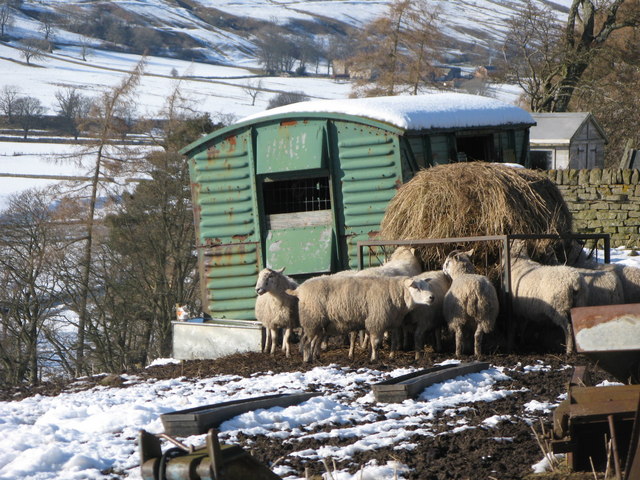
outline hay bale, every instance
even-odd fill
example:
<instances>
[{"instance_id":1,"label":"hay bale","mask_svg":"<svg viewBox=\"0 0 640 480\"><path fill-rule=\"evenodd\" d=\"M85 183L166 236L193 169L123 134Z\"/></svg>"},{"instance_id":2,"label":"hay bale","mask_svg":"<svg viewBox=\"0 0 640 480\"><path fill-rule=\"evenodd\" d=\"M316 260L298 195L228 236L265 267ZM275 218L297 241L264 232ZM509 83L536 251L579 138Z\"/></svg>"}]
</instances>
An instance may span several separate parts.
<instances>
[{"instance_id":1,"label":"hay bale","mask_svg":"<svg viewBox=\"0 0 640 480\"><path fill-rule=\"evenodd\" d=\"M414 178L401 186L387 208L381 224L380 238L387 240L400 240L446 238L511 234L567 234L571 232L572 220L568 208L556 186L544 175L536 171L498 164L471 162L442 165L419 171ZM423 261L432 268L440 265L446 255L455 245L442 245L434 247L419 247L418 252ZM499 260L499 242L473 244L486 264ZM539 242L535 249L541 250L547 247L549 242ZM466 248L470 245L459 245Z\"/></svg>"}]
</instances>

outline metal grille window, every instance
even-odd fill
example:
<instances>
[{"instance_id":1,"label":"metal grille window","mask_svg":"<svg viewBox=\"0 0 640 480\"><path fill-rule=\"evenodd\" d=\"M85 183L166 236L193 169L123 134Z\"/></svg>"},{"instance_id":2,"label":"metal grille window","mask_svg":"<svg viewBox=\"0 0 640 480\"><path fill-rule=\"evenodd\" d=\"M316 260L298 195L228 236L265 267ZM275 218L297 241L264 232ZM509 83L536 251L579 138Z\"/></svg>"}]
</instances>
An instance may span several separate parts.
<instances>
[{"instance_id":1,"label":"metal grille window","mask_svg":"<svg viewBox=\"0 0 640 480\"><path fill-rule=\"evenodd\" d=\"M263 183L264 208L267 215L300 212L305 212L331 209L331 203L328 177L318 177L314 178L287 180L282 180Z\"/></svg>"}]
</instances>

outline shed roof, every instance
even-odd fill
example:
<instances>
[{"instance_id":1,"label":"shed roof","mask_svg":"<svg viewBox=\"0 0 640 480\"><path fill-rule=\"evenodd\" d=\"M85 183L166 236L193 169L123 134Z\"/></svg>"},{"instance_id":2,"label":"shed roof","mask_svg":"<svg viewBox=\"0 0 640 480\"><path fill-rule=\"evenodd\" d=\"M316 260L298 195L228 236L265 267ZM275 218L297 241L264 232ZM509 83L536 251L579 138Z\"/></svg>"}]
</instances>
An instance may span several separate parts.
<instances>
[{"instance_id":1,"label":"shed roof","mask_svg":"<svg viewBox=\"0 0 640 480\"><path fill-rule=\"evenodd\" d=\"M569 145L570 141L586 122L591 121L605 141L607 140L606 135L594 117L588 112L565 112L557 113L535 113L531 114L537 125L531 128L530 133L530 143L536 143Z\"/></svg>"},{"instance_id":2,"label":"shed roof","mask_svg":"<svg viewBox=\"0 0 640 480\"><path fill-rule=\"evenodd\" d=\"M513 124L533 125L535 121L529 113L518 107L492 98L475 95L456 93L437 93L415 96L395 96L306 101L274 108L243 118L240 123L289 114L312 113L322 113L357 116L390 124L404 130L417 130L484 127Z\"/></svg>"}]
</instances>

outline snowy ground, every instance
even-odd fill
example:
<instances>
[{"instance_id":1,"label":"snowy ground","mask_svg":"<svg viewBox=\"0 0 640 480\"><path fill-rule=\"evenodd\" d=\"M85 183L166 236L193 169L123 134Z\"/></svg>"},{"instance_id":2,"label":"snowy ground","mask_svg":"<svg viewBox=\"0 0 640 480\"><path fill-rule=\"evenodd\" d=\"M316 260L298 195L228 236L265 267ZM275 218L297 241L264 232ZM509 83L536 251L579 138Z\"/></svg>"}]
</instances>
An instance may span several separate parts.
<instances>
[{"instance_id":1,"label":"snowy ground","mask_svg":"<svg viewBox=\"0 0 640 480\"><path fill-rule=\"evenodd\" d=\"M272 374L268 372L249 378L225 375L190 383L179 379L141 382L135 377L126 377L129 388L96 387L90 390L50 397L35 396L21 401L0 403L0 479L67 479L108 478L99 472L111 468L128 471L131 479L140 478L137 449L134 441L140 428L156 434L163 431L160 415L175 410L260 395L304 391L311 383L324 394L296 406L257 411L241 415L220 425L221 440L233 443L240 432L250 435L261 434L285 440L303 439L308 431L324 425L334 427L329 432L311 434L320 439L336 435L357 439L347 448L326 447L315 451L299 450L292 455L319 461L326 457L343 460L360 451L394 443L400 449L411 449L414 436L431 435L430 423L440 416L451 417L455 430L466 428L464 421L456 423L455 418L459 404L493 401L512 394L513 390L495 384L508 379L508 372L501 368L492 368L429 387L417 399L398 404L377 404L371 393L362 394L362 386L387 379L389 375L370 369L351 370L328 365L303 373ZM364 470L368 478L392 478L395 470L403 471L402 465L372 466ZM274 470L288 480L300 478L283 466ZM188 437L184 442L197 445L203 443L203 437ZM531 405L532 420L539 409L549 409L548 405ZM410 373L407 369L392 371L391 377ZM500 418L486 418L485 423L489 425L501 422ZM526 368L545 368L542 364ZM351 478L342 474L339 479ZM407 430L417 425L421 428Z\"/></svg>"},{"instance_id":2,"label":"snowy ground","mask_svg":"<svg viewBox=\"0 0 640 480\"><path fill-rule=\"evenodd\" d=\"M65 479L110 478L100 472L109 469L123 471L132 479L140 478L136 440L140 428L156 434L164 431L159 415L175 410L249 397L280 393L290 393L313 389L323 394L296 406L257 411L238 416L220 425L221 440L233 443L240 434L253 435L260 434L292 442L311 436L319 440L335 437L354 439L347 447L326 446L315 450L298 450L291 455L318 462L327 457L344 460L361 451L391 445L398 449L411 449L416 437L433 435L432 424L448 418L453 432L470 428L462 414L472 403L497 401L520 391L509 382L510 368L492 366L481 372L461 377L428 387L416 399L397 404L377 403L367 385L411 372L410 367L384 373L373 368L355 369L330 365L317 367L307 372L274 373L264 372L246 378L235 375L221 375L189 382L182 378L142 381L139 377L123 375L129 388L96 387L82 391L69 391L53 397L35 396L12 402L0 402L0 479ZM373 465L363 466L363 479L390 479L396 474L402 479L403 464ZM532 401L525 405L519 421L530 422L549 411L563 399L559 397L548 401ZM640 267L640 256L634 256L631 250L621 247L612 250L612 261ZM283 463L274 471L289 480L302 478ZM514 366L521 372L539 371L550 368L542 363ZM507 419L488 416L481 423L489 429ZM333 476L338 480L359 479L343 472ZM198 445L204 442L201 437L189 437L185 442ZM76 384L80 388L85 380L77 379Z\"/></svg>"}]
</instances>

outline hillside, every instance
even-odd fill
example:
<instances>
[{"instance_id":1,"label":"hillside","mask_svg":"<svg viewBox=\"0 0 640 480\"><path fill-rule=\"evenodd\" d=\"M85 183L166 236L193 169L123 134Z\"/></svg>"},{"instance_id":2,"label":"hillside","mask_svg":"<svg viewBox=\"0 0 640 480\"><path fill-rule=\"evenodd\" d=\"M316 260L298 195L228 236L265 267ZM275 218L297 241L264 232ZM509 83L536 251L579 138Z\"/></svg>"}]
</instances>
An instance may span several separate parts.
<instances>
[{"instance_id":1,"label":"hillside","mask_svg":"<svg viewBox=\"0 0 640 480\"><path fill-rule=\"evenodd\" d=\"M199 60L230 66L255 66L256 35L268 26L276 28L284 35L326 39L332 36L348 37L374 19L385 14L391 0L222 0L216 1L206 0L100 1L94 2L42 0L23 2L19 9L14 7L15 21L6 28L6 35L12 43L28 37L45 35L43 25L51 26L51 37L56 44L65 45L88 44L92 47L140 53L146 48L155 55ZM464 59L480 64L489 62L499 46L505 30L504 21L517 14L523 2L508 0L432 0L431 4L441 10L441 27L446 38L445 47L451 54L451 60ZM535 0L545 6L564 16L572 0Z\"/></svg>"}]
</instances>

